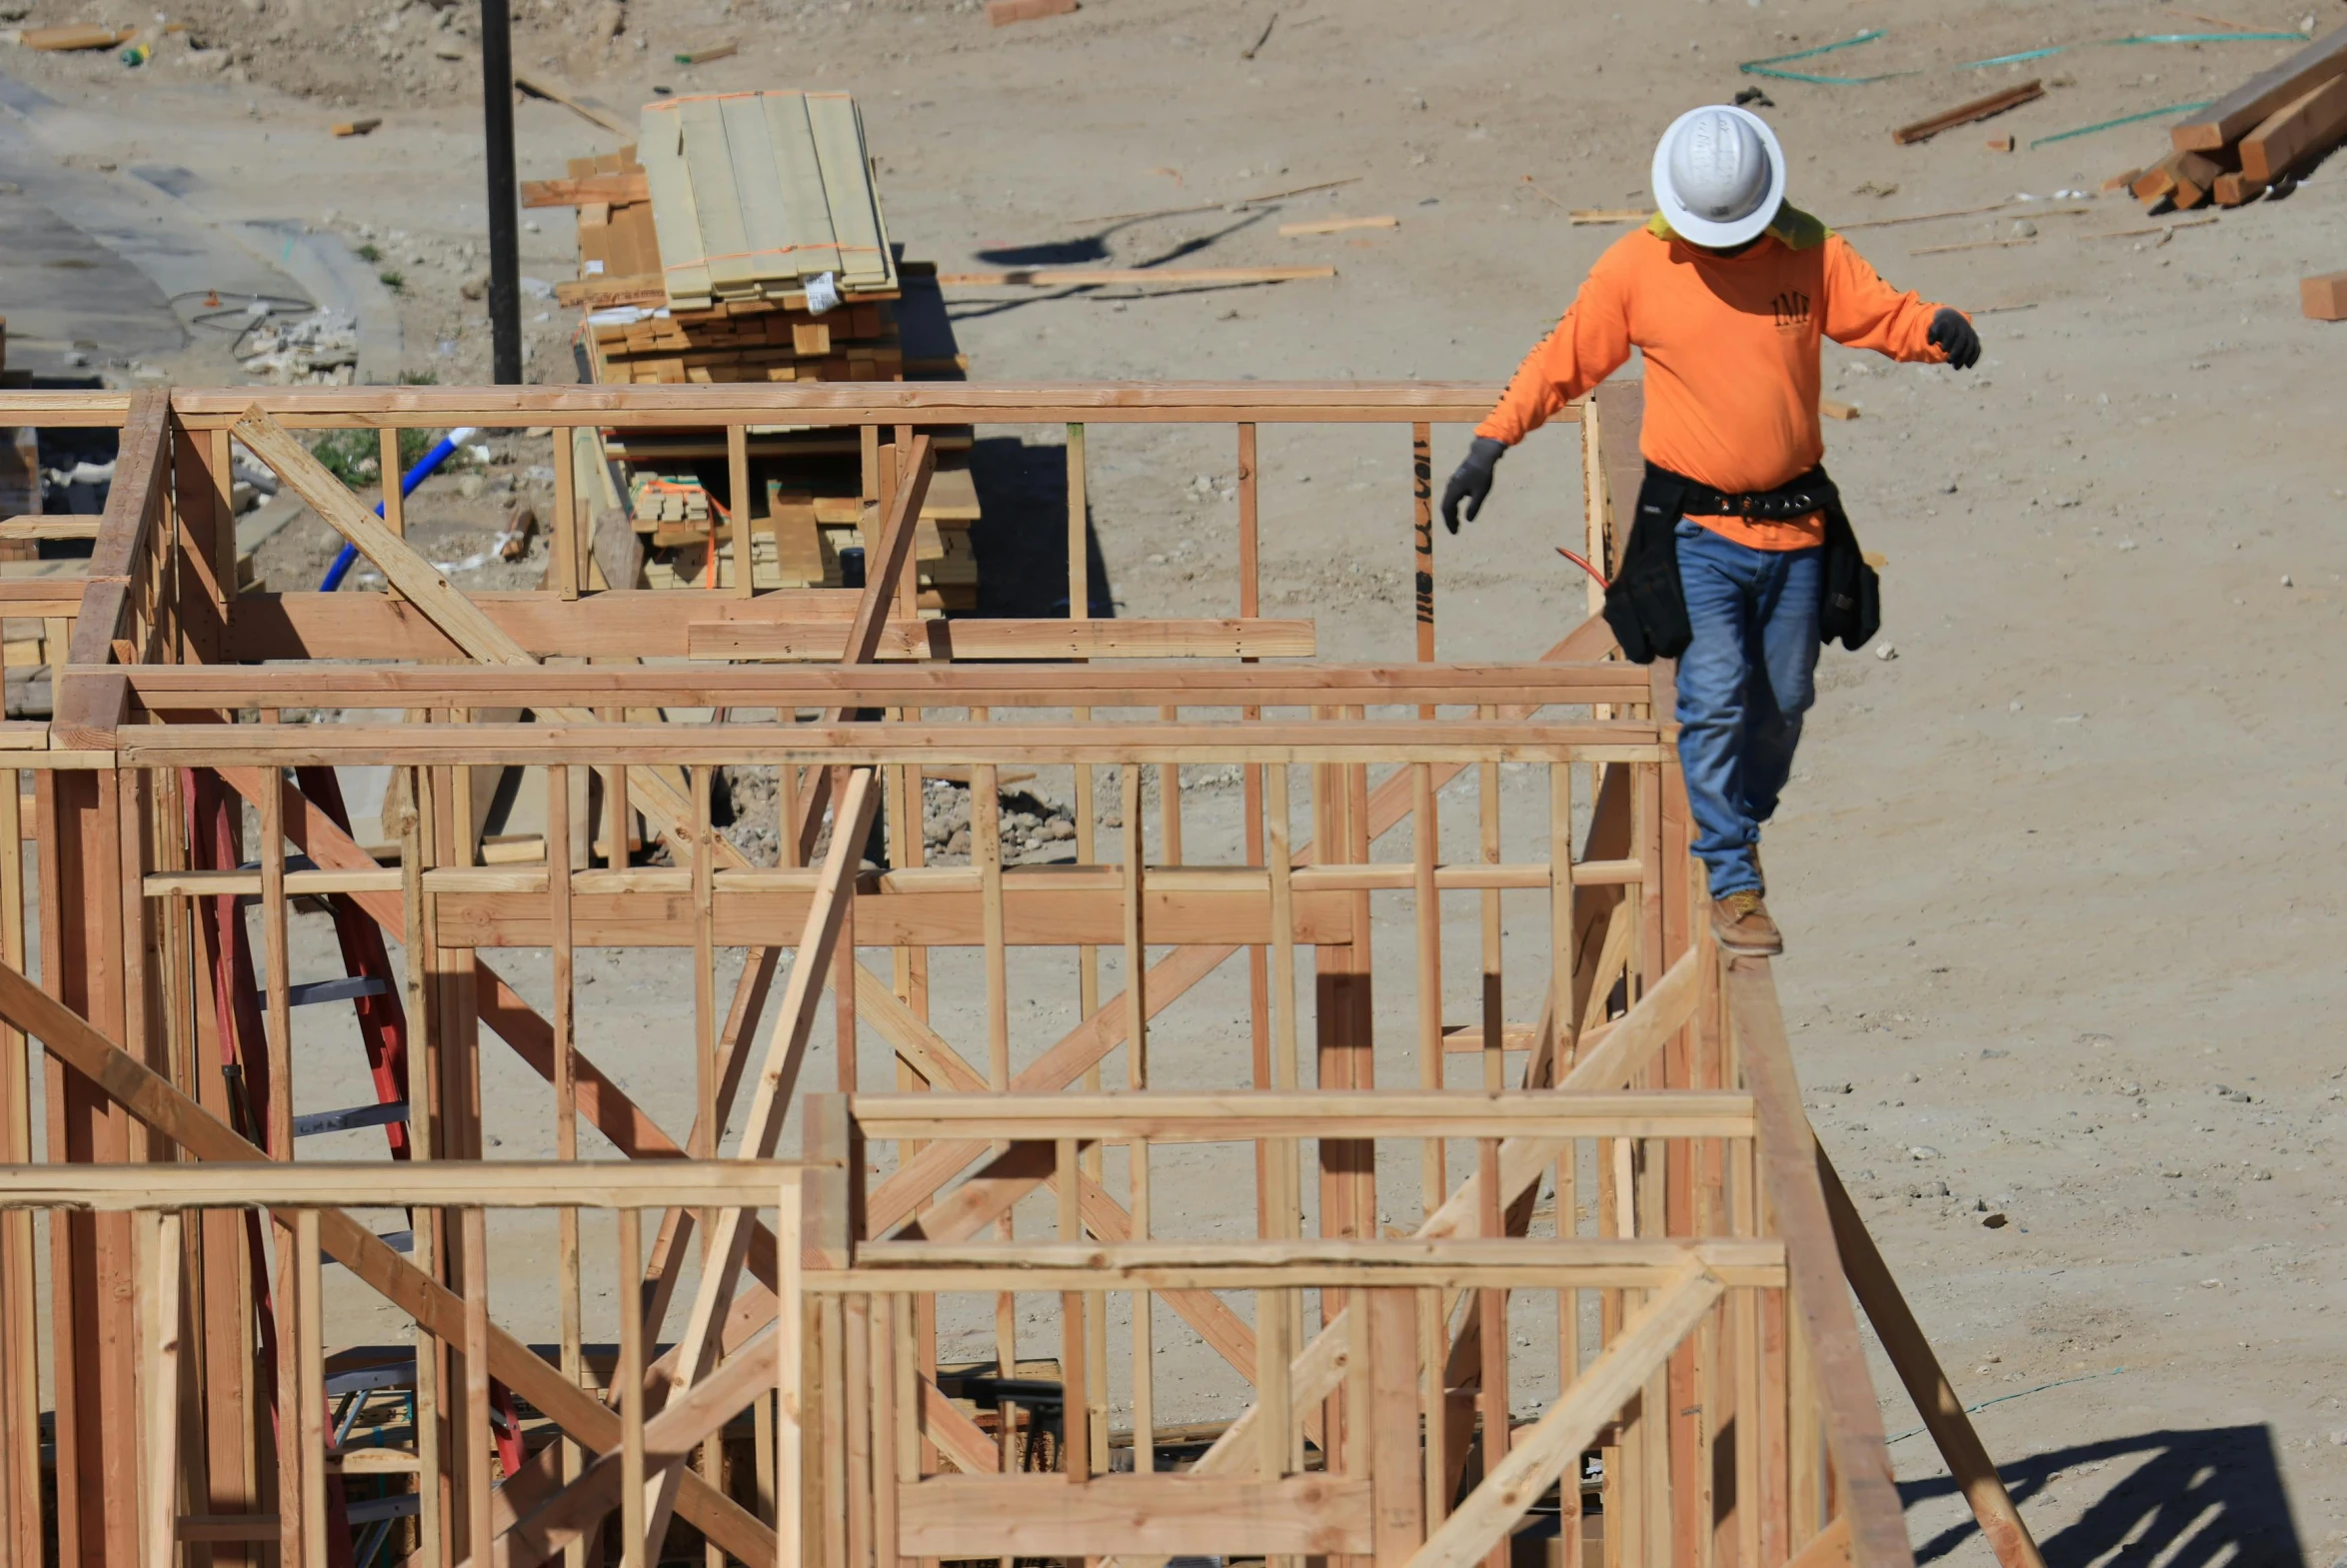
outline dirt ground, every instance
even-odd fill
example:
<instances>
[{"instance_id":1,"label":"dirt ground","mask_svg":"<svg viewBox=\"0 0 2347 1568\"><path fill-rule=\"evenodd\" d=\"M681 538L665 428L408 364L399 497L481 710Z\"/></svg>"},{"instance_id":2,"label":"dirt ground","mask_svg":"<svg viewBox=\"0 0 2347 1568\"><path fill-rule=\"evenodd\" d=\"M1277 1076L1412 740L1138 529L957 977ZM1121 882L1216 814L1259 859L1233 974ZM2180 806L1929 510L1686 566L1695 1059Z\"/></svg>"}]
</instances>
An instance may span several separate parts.
<instances>
[{"instance_id":1,"label":"dirt ground","mask_svg":"<svg viewBox=\"0 0 2347 1568\"><path fill-rule=\"evenodd\" d=\"M2347 702L2334 651L2347 624L2345 331L2300 318L2296 280L2347 265L2347 183L2335 158L2291 197L2160 230L2103 179L2159 155L2161 119L2030 148L2032 138L2215 96L2292 45L2094 42L2212 23L2137 0L1934 5L1917 0L1672 0L1650 5L1422 7L1389 0L1089 0L1079 14L997 31L973 2L793 4L525 6L515 52L622 106L652 94L793 85L853 90L863 105L894 235L940 263L1335 263L1338 278L1277 288L957 295L955 328L979 378L1504 378L1619 229L1569 224L1565 208L1641 206L1653 137L1679 109L1760 84L1793 163L1792 200L1840 226L1893 282L1976 312L1986 358L1969 376L1827 352L1827 392L1862 415L1827 427L1830 460L1866 545L1887 555L1885 632L1862 656L1830 651L1795 784L1767 842L1774 908L1790 934L1779 977L1815 1122L1968 1402L2056 1565L2347 1562L2347 1281L2340 821ZM168 162L172 223L377 245L401 292L345 266L352 306L376 322L368 376L485 377L486 322L462 291L484 248L474 79L458 12L318 0L210 1L135 75L105 56L0 55L15 92L0 157L104 193ZM1266 613L1315 615L1327 657L1408 657L1406 455L1391 439L1275 433L1263 442ZM1110 593L1132 614L1228 607L1233 520L1220 435L1095 433L1096 530ZM1485 517L1438 552L1445 657L1530 657L1578 619L1582 590L1547 548L1579 515L1573 436L1551 431L1505 461ZM690 1093L643 1028L685 1006L682 961L602 965L588 1044L677 1129ZM1988 1563L1926 1436L1894 1444L1927 1558ZM1206 1082L1243 1057L1241 981L1207 985L1164 1049ZM1890 127L2030 74L2048 94L1998 121L1900 149ZM520 109L524 177L619 141L547 102ZM1827 75L1920 74L1838 87L1738 75L1736 62L1843 39L1866 27L1883 39L1789 66ZM2218 23L2286 30L2347 24L2339 0L2227 0ZM1039 964L1015 1037L1034 1051L1073 1021L1074 978ZM493 526L448 480L413 505L470 552ZM568 214L547 212L523 235L526 274L569 277ZM530 301L534 379L569 380L568 320ZM137 358L185 381L236 370L201 328L185 349ZM1248 210L1105 219L1340 179L1341 188ZM522 1128L543 1127L542 1088L500 1062L490 1080ZM1282 241L1280 221L1380 213L1394 230ZM324 559L297 524L264 575L290 584ZM996 432L1013 478L1058 461ZM1889 1430L1919 1425L1878 1361ZM303 1108L359 1088L322 1064ZM9 361L53 365L71 346L63 329ZM684 68L673 53L737 39L735 58ZM1955 63L2061 45L2063 53L1981 71ZM31 21L97 19L71 0L41 0ZM1212 1385L1203 1351L1180 1350L1168 1372ZM329 138L354 113L384 118L370 137ZM1406 1020L1380 1046L1407 1079ZM1440 434L1438 477L1464 444ZM984 549L1014 552L1008 517Z\"/></svg>"}]
</instances>

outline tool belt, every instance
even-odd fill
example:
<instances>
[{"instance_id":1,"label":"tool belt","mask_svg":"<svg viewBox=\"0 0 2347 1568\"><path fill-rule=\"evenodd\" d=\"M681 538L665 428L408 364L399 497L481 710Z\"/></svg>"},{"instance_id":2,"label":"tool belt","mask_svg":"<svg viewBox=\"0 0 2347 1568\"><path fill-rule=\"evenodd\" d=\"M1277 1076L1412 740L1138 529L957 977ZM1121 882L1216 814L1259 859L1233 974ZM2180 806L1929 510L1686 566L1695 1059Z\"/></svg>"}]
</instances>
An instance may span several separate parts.
<instances>
[{"instance_id":1,"label":"tool belt","mask_svg":"<svg viewBox=\"0 0 2347 1568\"><path fill-rule=\"evenodd\" d=\"M1837 489L1821 467L1765 492L1725 493L1648 462L1620 567L1607 589L1604 616L1629 661L1640 664L1679 657L1692 639L1677 564L1675 525L1681 517L1728 516L1773 522L1821 514L1824 527L1819 635L1821 643L1841 642L1848 651L1862 647L1879 628L1879 583L1875 571L1867 565L1842 508Z\"/></svg>"}]
</instances>

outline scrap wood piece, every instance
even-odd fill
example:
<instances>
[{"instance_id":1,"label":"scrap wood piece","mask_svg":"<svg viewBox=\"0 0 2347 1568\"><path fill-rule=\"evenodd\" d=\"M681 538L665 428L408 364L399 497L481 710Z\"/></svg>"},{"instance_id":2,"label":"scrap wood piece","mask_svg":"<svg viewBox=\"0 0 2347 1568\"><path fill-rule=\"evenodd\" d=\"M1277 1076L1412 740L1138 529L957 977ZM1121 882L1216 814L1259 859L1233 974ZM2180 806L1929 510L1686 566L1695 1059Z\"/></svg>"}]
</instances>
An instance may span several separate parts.
<instances>
[{"instance_id":1,"label":"scrap wood piece","mask_svg":"<svg viewBox=\"0 0 2347 1568\"><path fill-rule=\"evenodd\" d=\"M2343 74L2300 96L2255 127L2239 142L2240 171L2245 178L2269 184L2301 163L2333 147L2347 135L2347 74Z\"/></svg>"},{"instance_id":2,"label":"scrap wood piece","mask_svg":"<svg viewBox=\"0 0 2347 1568\"><path fill-rule=\"evenodd\" d=\"M1985 248L2011 248L2035 243L2035 236L1980 240L1910 249L1908 254L1912 257L1974 250Z\"/></svg>"},{"instance_id":3,"label":"scrap wood piece","mask_svg":"<svg viewBox=\"0 0 2347 1568\"><path fill-rule=\"evenodd\" d=\"M739 51L736 41L728 40L699 48L679 51L672 56L676 64L690 66L731 57Z\"/></svg>"},{"instance_id":4,"label":"scrap wood piece","mask_svg":"<svg viewBox=\"0 0 2347 1568\"><path fill-rule=\"evenodd\" d=\"M987 13L991 25L996 27L1072 13L1079 9L1078 0L988 0Z\"/></svg>"},{"instance_id":5,"label":"scrap wood piece","mask_svg":"<svg viewBox=\"0 0 2347 1568\"><path fill-rule=\"evenodd\" d=\"M1830 225L1834 229L1842 232L1993 213L2021 204L2014 201L2003 201L1982 206L1855 221L1850 223Z\"/></svg>"},{"instance_id":6,"label":"scrap wood piece","mask_svg":"<svg viewBox=\"0 0 2347 1568\"><path fill-rule=\"evenodd\" d=\"M1620 209L1572 209L1568 211L1568 221L1575 225L1629 223L1645 222L1654 216L1653 210L1624 208Z\"/></svg>"},{"instance_id":7,"label":"scrap wood piece","mask_svg":"<svg viewBox=\"0 0 2347 1568\"><path fill-rule=\"evenodd\" d=\"M2325 82L2347 72L2347 28L2343 28L2251 78L2229 94L2189 115L2171 128L2171 145L2178 151L2214 151L2235 142L2280 109Z\"/></svg>"},{"instance_id":8,"label":"scrap wood piece","mask_svg":"<svg viewBox=\"0 0 2347 1568\"><path fill-rule=\"evenodd\" d=\"M1855 405L1828 399L1820 399L1819 411L1822 416L1844 422L1857 420L1860 416L1860 409Z\"/></svg>"},{"instance_id":9,"label":"scrap wood piece","mask_svg":"<svg viewBox=\"0 0 2347 1568\"><path fill-rule=\"evenodd\" d=\"M2131 187L2146 172L2139 166L2130 168L2122 173L2106 178L2100 185L2099 190L2106 194Z\"/></svg>"},{"instance_id":10,"label":"scrap wood piece","mask_svg":"<svg viewBox=\"0 0 2347 1568\"><path fill-rule=\"evenodd\" d=\"M2301 282L2301 298L2303 314L2309 319L2330 322L2347 320L2347 271L2304 278Z\"/></svg>"},{"instance_id":11,"label":"scrap wood piece","mask_svg":"<svg viewBox=\"0 0 2347 1568\"><path fill-rule=\"evenodd\" d=\"M24 29L18 38L21 46L32 50L49 52L106 49L128 42L137 36L138 29L134 27L118 28L83 23Z\"/></svg>"},{"instance_id":12,"label":"scrap wood piece","mask_svg":"<svg viewBox=\"0 0 2347 1568\"><path fill-rule=\"evenodd\" d=\"M370 117L339 123L331 127L331 135L340 138L356 137L368 135L383 123L380 117Z\"/></svg>"},{"instance_id":13,"label":"scrap wood piece","mask_svg":"<svg viewBox=\"0 0 2347 1568\"><path fill-rule=\"evenodd\" d=\"M2141 237L2155 234L2165 236L2181 229L2189 229L2216 223L2218 219L2213 215L2170 224L2155 224L2120 230L2104 231L2076 236L2080 241L2127 237Z\"/></svg>"},{"instance_id":14,"label":"scrap wood piece","mask_svg":"<svg viewBox=\"0 0 2347 1568\"><path fill-rule=\"evenodd\" d=\"M1367 229L1392 229L1398 227L1398 218L1391 215L1352 217L1302 222L1280 225L1277 230L1279 236L1285 238L1323 235Z\"/></svg>"},{"instance_id":15,"label":"scrap wood piece","mask_svg":"<svg viewBox=\"0 0 2347 1568\"><path fill-rule=\"evenodd\" d=\"M2034 79L1967 102L1901 127L1891 132L1894 144L1904 146L1923 142L1944 131L1992 117L2045 95L2042 80Z\"/></svg>"},{"instance_id":16,"label":"scrap wood piece","mask_svg":"<svg viewBox=\"0 0 2347 1568\"><path fill-rule=\"evenodd\" d=\"M1330 265L1256 268L1055 269L1020 269L996 272L940 273L937 280L941 286L968 287L1028 286L1058 288L1104 285L1250 285L1335 277L1337 271Z\"/></svg>"},{"instance_id":17,"label":"scrap wood piece","mask_svg":"<svg viewBox=\"0 0 2347 1568\"><path fill-rule=\"evenodd\" d=\"M82 1075L134 1118L201 1162L270 1163L264 1151L15 969L0 962L0 1018L38 1039L56 1059ZM321 1248L434 1336L464 1342L466 1306L461 1297L425 1272L340 1208L319 1211ZM503 1328L492 1322L488 1330L491 1373L570 1436L598 1453L620 1449L621 1416ZM766 1561L777 1550L773 1532L696 1474L686 1476L679 1510L745 1561Z\"/></svg>"},{"instance_id":18,"label":"scrap wood piece","mask_svg":"<svg viewBox=\"0 0 2347 1568\"><path fill-rule=\"evenodd\" d=\"M642 168L631 171L520 183L521 206L528 207L579 206L600 203L618 205L650 201L649 179ZM615 285L632 280L600 279L593 281L607 285Z\"/></svg>"},{"instance_id":19,"label":"scrap wood piece","mask_svg":"<svg viewBox=\"0 0 2347 1568\"><path fill-rule=\"evenodd\" d=\"M599 127L626 137L634 136L636 127L597 98L580 92L559 79L541 71L516 68L512 74L513 86L524 94L556 103Z\"/></svg>"}]
</instances>

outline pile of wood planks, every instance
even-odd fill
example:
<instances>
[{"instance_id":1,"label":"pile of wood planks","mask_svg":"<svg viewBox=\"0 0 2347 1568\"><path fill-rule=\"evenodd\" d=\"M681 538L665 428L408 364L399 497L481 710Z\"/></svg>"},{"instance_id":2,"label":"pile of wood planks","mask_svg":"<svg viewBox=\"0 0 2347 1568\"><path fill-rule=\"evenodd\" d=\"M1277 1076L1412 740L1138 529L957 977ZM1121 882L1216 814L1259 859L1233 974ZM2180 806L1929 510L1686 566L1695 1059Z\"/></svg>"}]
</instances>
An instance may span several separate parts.
<instances>
[{"instance_id":1,"label":"pile of wood planks","mask_svg":"<svg viewBox=\"0 0 2347 1568\"><path fill-rule=\"evenodd\" d=\"M2240 87L2171 128L2172 149L2165 158L2131 178L2130 190L2150 210L2189 209L2212 203L2223 208L2242 205L2289 183L2347 138L2347 28L2343 28L2243 83Z\"/></svg>"},{"instance_id":2,"label":"pile of wood planks","mask_svg":"<svg viewBox=\"0 0 2347 1568\"><path fill-rule=\"evenodd\" d=\"M895 316L887 301L872 301L843 306L820 315L758 303L723 304L701 311L655 312L642 307L620 306L593 313L587 329L597 383L614 385L824 381L885 381L902 379L904 356Z\"/></svg>"}]
</instances>

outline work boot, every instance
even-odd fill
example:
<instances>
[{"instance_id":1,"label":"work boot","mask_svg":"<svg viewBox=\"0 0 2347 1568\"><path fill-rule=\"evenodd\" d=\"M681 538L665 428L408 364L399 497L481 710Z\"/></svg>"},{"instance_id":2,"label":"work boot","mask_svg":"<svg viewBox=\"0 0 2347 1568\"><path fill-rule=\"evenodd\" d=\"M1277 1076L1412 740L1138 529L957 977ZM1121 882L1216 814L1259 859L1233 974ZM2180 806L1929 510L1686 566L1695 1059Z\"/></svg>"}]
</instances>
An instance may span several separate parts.
<instances>
[{"instance_id":1,"label":"work boot","mask_svg":"<svg viewBox=\"0 0 2347 1568\"><path fill-rule=\"evenodd\" d=\"M1779 954L1783 949L1781 932L1766 910L1761 894L1754 890L1741 890L1714 901L1712 923L1715 938L1722 949L1732 956Z\"/></svg>"}]
</instances>

